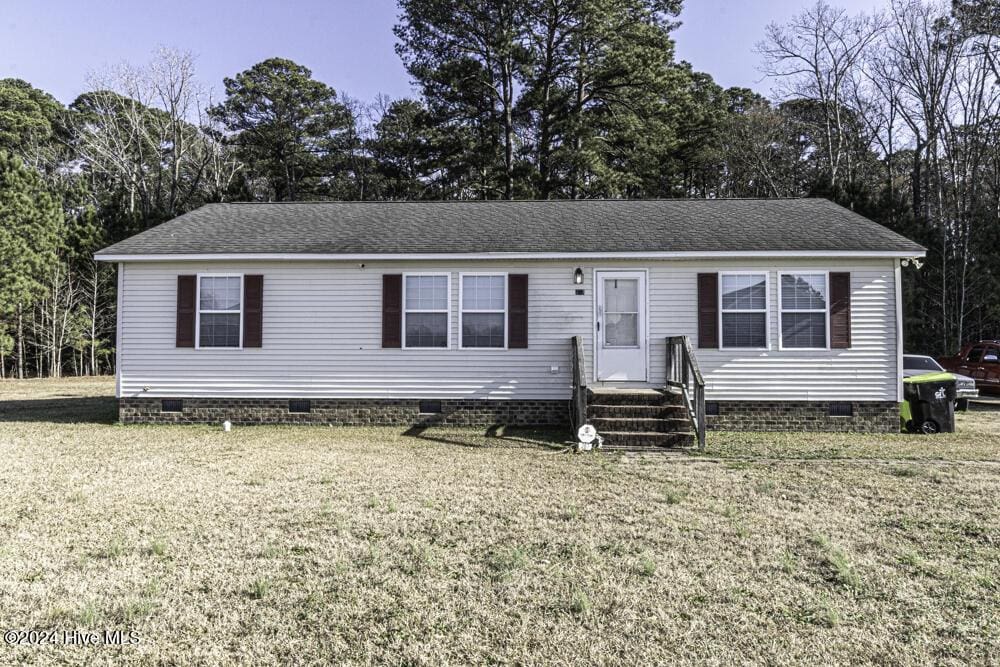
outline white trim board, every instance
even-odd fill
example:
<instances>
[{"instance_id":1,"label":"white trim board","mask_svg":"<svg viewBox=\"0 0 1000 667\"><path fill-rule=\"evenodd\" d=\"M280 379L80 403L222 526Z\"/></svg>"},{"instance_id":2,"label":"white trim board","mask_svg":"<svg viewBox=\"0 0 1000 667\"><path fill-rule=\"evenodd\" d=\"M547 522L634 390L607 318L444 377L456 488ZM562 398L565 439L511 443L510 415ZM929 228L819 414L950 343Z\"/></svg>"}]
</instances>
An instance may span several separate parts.
<instances>
[{"instance_id":1,"label":"white trim board","mask_svg":"<svg viewBox=\"0 0 1000 667\"><path fill-rule=\"evenodd\" d=\"M470 253L351 253L347 254L327 253L225 253L131 254L97 254L93 257L98 261L113 262L228 261L290 261L331 260L335 261L454 260L470 260L565 259L569 260L590 259L699 259L732 258L882 258L907 259L924 257L926 252L900 251L798 251L776 250L772 251L662 251L640 252L502 252Z\"/></svg>"},{"instance_id":2,"label":"white trim board","mask_svg":"<svg viewBox=\"0 0 1000 667\"><path fill-rule=\"evenodd\" d=\"M897 402L904 402L903 370L904 366L904 342L902 289L901 262L897 261L894 267L894 287L896 330L896 376Z\"/></svg>"},{"instance_id":3,"label":"white trim board","mask_svg":"<svg viewBox=\"0 0 1000 667\"><path fill-rule=\"evenodd\" d=\"M116 329L115 340L115 366L116 398L122 398L122 374L121 369L123 330L125 264L118 262L117 269Z\"/></svg>"}]
</instances>

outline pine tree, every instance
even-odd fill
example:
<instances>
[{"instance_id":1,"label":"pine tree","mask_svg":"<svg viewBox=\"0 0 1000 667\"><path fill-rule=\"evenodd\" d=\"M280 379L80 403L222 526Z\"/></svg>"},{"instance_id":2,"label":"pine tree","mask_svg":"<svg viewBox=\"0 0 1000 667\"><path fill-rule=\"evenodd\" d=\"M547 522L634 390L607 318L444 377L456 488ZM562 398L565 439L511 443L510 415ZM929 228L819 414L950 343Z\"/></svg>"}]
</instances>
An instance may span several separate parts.
<instances>
[{"instance_id":1,"label":"pine tree","mask_svg":"<svg viewBox=\"0 0 1000 667\"><path fill-rule=\"evenodd\" d=\"M0 276L0 318L9 323L8 329L16 331L18 350L23 353L23 313L45 289L44 280L48 272L58 261L58 251L63 223L63 214L60 202L51 195L38 173L24 166L20 159L0 150ZM23 354L18 354L19 375L23 375Z\"/></svg>"}]
</instances>

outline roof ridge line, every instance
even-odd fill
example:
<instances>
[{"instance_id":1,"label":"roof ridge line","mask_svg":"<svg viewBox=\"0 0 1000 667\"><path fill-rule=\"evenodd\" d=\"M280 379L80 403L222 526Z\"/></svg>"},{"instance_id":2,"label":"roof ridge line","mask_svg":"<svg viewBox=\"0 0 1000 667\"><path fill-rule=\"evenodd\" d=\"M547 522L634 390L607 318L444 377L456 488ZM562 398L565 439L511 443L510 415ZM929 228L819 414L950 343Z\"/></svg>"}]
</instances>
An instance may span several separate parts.
<instances>
[{"instance_id":1,"label":"roof ridge line","mask_svg":"<svg viewBox=\"0 0 1000 667\"><path fill-rule=\"evenodd\" d=\"M718 202L749 201L771 202L776 201L811 201L836 203L822 197L731 197L727 198L655 198L633 199L605 198L575 199L493 199L489 200L473 199L441 200L311 200L268 202L252 201L213 202L207 205L288 205L345 204L491 204L518 203L558 204L577 203L697 203Z\"/></svg>"}]
</instances>

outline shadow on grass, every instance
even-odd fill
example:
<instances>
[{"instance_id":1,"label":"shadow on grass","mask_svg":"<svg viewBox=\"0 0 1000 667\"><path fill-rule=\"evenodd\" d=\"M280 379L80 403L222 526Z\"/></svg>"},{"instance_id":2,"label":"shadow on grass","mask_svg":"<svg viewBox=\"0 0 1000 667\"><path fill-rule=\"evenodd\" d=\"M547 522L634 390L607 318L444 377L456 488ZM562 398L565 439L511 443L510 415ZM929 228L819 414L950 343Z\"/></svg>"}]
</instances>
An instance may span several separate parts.
<instances>
[{"instance_id":1,"label":"shadow on grass","mask_svg":"<svg viewBox=\"0 0 1000 667\"><path fill-rule=\"evenodd\" d=\"M437 425L414 425L403 432L403 435L423 440L462 447L481 448L502 444L558 450L565 448L567 438L566 433L558 429L541 429L510 427L499 425L492 425L481 433L472 429L459 430Z\"/></svg>"},{"instance_id":2,"label":"shadow on grass","mask_svg":"<svg viewBox=\"0 0 1000 667\"><path fill-rule=\"evenodd\" d=\"M62 423L88 423L111 424L117 420L117 405L115 397L86 397L72 396L30 400L0 401L0 422L39 422Z\"/></svg>"}]
</instances>

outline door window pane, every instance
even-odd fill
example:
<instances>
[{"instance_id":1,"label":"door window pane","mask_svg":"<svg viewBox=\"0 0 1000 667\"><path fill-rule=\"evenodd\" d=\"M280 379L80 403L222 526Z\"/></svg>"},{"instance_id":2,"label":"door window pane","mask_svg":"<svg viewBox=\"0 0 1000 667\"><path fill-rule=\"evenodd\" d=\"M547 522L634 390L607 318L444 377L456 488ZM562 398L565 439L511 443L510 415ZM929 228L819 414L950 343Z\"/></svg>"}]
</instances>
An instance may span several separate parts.
<instances>
[{"instance_id":1,"label":"door window pane","mask_svg":"<svg viewBox=\"0 0 1000 667\"><path fill-rule=\"evenodd\" d=\"M638 347L639 335L638 329L639 319L638 315L639 303L638 295L639 285L638 279L604 278L604 344L608 347Z\"/></svg>"},{"instance_id":2,"label":"door window pane","mask_svg":"<svg viewBox=\"0 0 1000 667\"><path fill-rule=\"evenodd\" d=\"M605 346L610 347L638 347L638 315L634 313L607 313L605 317Z\"/></svg>"},{"instance_id":3,"label":"door window pane","mask_svg":"<svg viewBox=\"0 0 1000 667\"><path fill-rule=\"evenodd\" d=\"M605 279L605 288L604 292L605 304L605 311L609 313L638 313L638 279Z\"/></svg>"}]
</instances>

